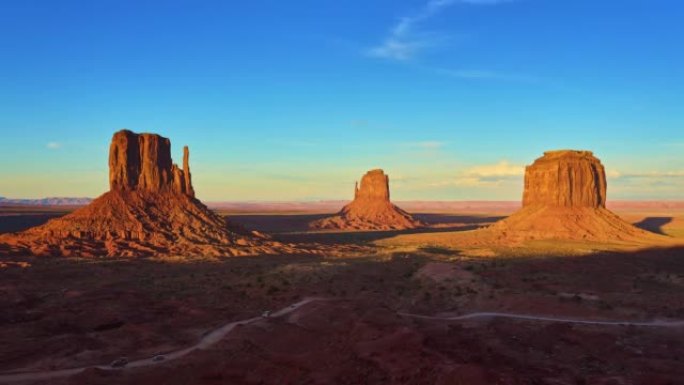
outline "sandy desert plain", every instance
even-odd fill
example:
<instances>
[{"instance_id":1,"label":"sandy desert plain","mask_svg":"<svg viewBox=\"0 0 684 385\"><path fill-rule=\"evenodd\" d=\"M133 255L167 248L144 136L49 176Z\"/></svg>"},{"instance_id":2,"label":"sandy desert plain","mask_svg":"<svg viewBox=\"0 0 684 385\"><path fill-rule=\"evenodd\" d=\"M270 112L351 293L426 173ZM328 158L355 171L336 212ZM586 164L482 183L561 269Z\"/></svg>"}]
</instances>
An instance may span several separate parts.
<instances>
[{"instance_id":1,"label":"sandy desert plain","mask_svg":"<svg viewBox=\"0 0 684 385\"><path fill-rule=\"evenodd\" d=\"M654 202L606 201L605 177L599 162L586 152L547 153L542 161L575 156L565 165L572 175L570 192L528 169L525 209L519 202L401 202L389 203L389 179L379 169L369 172L355 191L355 202L336 214L346 202L290 203L210 203L211 212L194 197L186 154L183 171L165 161L153 162L159 170L169 170L168 188L152 192L140 159L119 159L134 143L160 139L126 132L113 139L110 161L111 191L85 207L6 205L0 211L0 295L0 383L73 384L438 384L659 385L684 384L684 202ZM385 210L398 210L392 218L404 224L377 229L360 219L364 214L386 219ZM226 232L206 239L197 238L209 224L225 220ZM159 223L160 239L127 227L132 222L144 229ZM551 208L537 203L549 197L549 190L566 201ZM167 202L149 211L145 198ZM542 225L525 223L530 217Z\"/></svg>"}]
</instances>

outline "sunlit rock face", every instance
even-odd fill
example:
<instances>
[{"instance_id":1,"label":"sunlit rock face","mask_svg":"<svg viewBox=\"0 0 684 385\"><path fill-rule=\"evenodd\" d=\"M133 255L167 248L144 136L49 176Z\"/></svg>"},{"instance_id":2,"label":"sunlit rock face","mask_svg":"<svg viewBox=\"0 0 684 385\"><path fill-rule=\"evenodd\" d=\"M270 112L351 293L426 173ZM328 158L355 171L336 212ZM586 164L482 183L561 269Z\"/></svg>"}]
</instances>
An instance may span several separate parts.
<instances>
[{"instance_id":1,"label":"sunlit rock face","mask_svg":"<svg viewBox=\"0 0 684 385\"><path fill-rule=\"evenodd\" d=\"M358 184L355 189L355 201L375 201L388 202L390 201L389 180L389 176L385 174L383 170L379 169L368 171L362 178L360 188Z\"/></svg>"},{"instance_id":2,"label":"sunlit rock face","mask_svg":"<svg viewBox=\"0 0 684 385\"><path fill-rule=\"evenodd\" d=\"M605 170L599 159L589 151L560 150L545 152L544 156L538 159L531 165L526 168L523 198L523 206L578 207L605 208L607 188Z\"/></svg>"},{"instance_id":3,"label":"sunlit rock face","mask_svg":"<svg viewBox=\"0 0 684 385\"><path fill-rule=\"evenodd\" d=\"M87 205L71 213L21 233L0 236L0 254L67 256L87 257L92 256L141 256L156 255L209 256L230 256L287 253L292 252L293 248L272 242L259 235L232 226L196 199L190 173L188 148L184 147L183 170L172 162L170 140L159 135L147 133L139 134L123 129L113 135L109 156L110 190Z\"/></svg>"},{"instance_id":4,"label":"sunlit rock face","mask_svg":"<svg viewBox=\"0 0 684 385\"><path fill-rule=\"evenodd\" d=\"M137 134L127 130L123 130L114 134L110 147L109 161L110 191L117 191L163 192L168 191L184 194L194 197L194 190L192 186L189 168L189 151L187 147L184 148L184 155L183 170L172 162L170 140L159 135L146 133Z\"/></svg>"},{"instance_id":5,"label":"sunlit rock face","mask_svg":"<svg viewBox=\"0 0 684 385\"><path fill-rule=\"evenodd\" d=\"M499 243L517 243L529 240L550 239L580 241L645 243L653 241L655 234L648 233L624 221L606 208L606 193L607 189L605 170L599 159L589 151L561 150L547 152L526 169L523 197L523 208L505 219L491 226L485 233L489 236L493 235Z\"/></svg>"}]
</instances>

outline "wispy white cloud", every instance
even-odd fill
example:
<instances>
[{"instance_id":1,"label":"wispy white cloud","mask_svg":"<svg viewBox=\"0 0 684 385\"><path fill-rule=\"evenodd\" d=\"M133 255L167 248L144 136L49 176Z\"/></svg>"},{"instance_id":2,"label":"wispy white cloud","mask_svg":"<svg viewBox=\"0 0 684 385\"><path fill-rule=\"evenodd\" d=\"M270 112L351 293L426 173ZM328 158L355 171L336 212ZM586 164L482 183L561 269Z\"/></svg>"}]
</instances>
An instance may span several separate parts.
<instances>
[{"instance_id":1,"label":"wispy white cloud","mask_svg":"<svg viewBox=\"0 0 684 385\"><path fill-rule=\"evenodd\" d=\"M684 197L682 193L684 190L684 170L656 171L631 171L623 172L615 170L607 170L607 176L609 180L609 198L622 199L676 199L680 200Z\"/></svg>"},{"instance_id":2,"label":"wispy white cloud","mask_svg":"<svg viewBox=\"0 0 684 385\"><path fill-rule=\"evenodd\" d=\"M524 166L512 164L505 160L503 160L495 164L475 166L470 168L466 173L471 176L480 177L503 177L520 176L524 175Z\"/></svg>"},{"instance_id":3,"label":"wispy white cloud","mask_svg":"<svg viewBox=\"0 0 684 385\"><path fill-rule=\"evenodd\" d=\"M400 61L406 61L414 58L417 54L426 49L440 45L449 39L446 35L434 32L423 31L419 28L421 24L434 17L446 9L457 4L482 5L493 5L512 1L514 0L430 0L417 12L411 15L400 18L398 22L391 28L389 33L380 44L371 48L367 52L369 56Z\"/></svg>"},{"instance_id":4,"label":"wispy white cloud","mask_svg":"<svg viewBox=\"0 0 684 385\"><path fill-rule=\"evenodd\" d=\"M371 48L368 52L369 55L374 57L390 59L402 61L408 60L414 57L416 53L433 44L427 41L403 41L397 38L391 37L384 42L379 46Z\"/></svg>"},{"instance_id":5,"label":"wispy white cloud","mask_svg":"<svg viewBox=\"0 0 684 385\"><path fill-rule=\"evenodd\" d=\"M60 149L62 146L62 144L58 142L48 142L46 145L47 148L50 149L54 150L55 149Z\"/></svg>"},{"instance_id":6,"label":"wispy white cloud","mask_svg":"<svg viewBox=\"0 0 684 385\"><path fill-rule=\"evenodd\" d=\"M444 187L451 186L474 187L500 186L504 182L521 179L524 174L524 166L512 164L505 159L497 163L473 166L465 170L452 178L447 179L430 183L430 187Z\"/></svg>"},{"instance_id":7,"label":"wispy white cloud","mask_svg":"<svg viewBox=\"0 0 684 385\"><path fill-rule=\"evenodd\" d=\"M641 172L633 172L623 173L619 171L615 170L611 170L607 171L608 178L620 179L643 178L661 179L668 178L684 178L684 171L663 171Z\"/></svg>"}]
</instances>

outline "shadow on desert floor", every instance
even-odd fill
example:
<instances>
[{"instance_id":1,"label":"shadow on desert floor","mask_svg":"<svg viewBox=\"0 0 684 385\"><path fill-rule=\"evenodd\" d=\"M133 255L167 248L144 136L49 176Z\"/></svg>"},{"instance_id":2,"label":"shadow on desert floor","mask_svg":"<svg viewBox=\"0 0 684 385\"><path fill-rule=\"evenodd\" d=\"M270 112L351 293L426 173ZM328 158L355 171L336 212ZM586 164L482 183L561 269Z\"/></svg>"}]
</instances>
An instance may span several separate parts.
<instances>
[{"instance_id":1,"label":"shadow on desert floor","mask_svg":"<svg viewBox=\"0 0 684 385\"><path fill-rule=\"evenodd\" d=\"M505 373L520 384L553 372L564 378L562 384L584 375L583 366L589 356L605 378L641 376L644 367L653 367L673 379L684 376L679 358L684 352L678 341L681 331L610 327L588 327L514 320L483 320L467 324L396 317L396 311L431 316L447 311L457 314L485 311L500 311L547 316L603 320L624 319L631 320L682 319L681 288L684 283L684 247L622 252L604 252L578 257L553 254L543 258L454 258L432 249L430 255L403 252L378 257L331 259L303 256L274 256L197 260L174 263L166 259L87 259L27 258L33 266L6 268L2 284L10 288L0 304L4 304L0 371L9 371L59 356L59 367L82 366L84 354L88 362L106 363L117 357L144 358L164 347L171 350L196 344L198 331L211 330L224 323L258 316L266 309L278 309L312 295L350 301L311 305L288 322L264 321L267 326L236 328L235 334L221 342L220 349L190 355L179 365L163 365L145 372L132 371L113 376L95 370L69 380L67 384L95 383L100 384L157 383L159 378L172 385L202 382L209 375L235 379L236 384L267 368L263 384L278 384L297 361L301 382L313 382L321 368L341 368L367 380L369 367L357 365L369 345L376 356L420 366L420 373L432 373L439 356L448 364L458 359L466 365ZM374 384L386 383L388 365L372 365ZM444 278L437 281L424 275L427 266L444 270ZM552 349L553 356L529 353ZM417 358L438 352L424 362Z\"/></svg>"},{"instance_id":2,"label":"shadow on desert floor","mask_svg":"<svg viewBox=\"0 0 684 385\"><path fill-rule=\"evenodd\" d=\"M330 216L332 214L269 214L251 215L231 215L225 216L229 221L249 229L271 234L276 240L291 243L309 242L327 244L353 244L366 243L403 234L434 233L474 230L486 226L504 218L503 216L455 215L449 214L414 214L413 217L425 223L425 227L415 229L401 230L367 231L362 230L354 231L310 231L308 226L310 222Z\"/></svg>"},{"instance_id":3,"label":"shadow on desert floor","mask_svg":"<svg viewBox=\"0 0 684 385\"><path fill-rule=\"evenodd\" d=\"M6 215L0 216L0 234L7 233L17 232L41 225L52 219L61 217L65 213L38 213L32 214L12 215Z\"/></svg>"},{"instance_id":4,"label":"shadow on desert floor","mask_svg":"<svg viewBox=\"0 0 684 385\"><path fill-rule=\"evenodd\" d=\"M647 217L633 225L637 227L657 234L666 235L666 234L663 230L664 226L672 222L675 219L672 217Z\"/></svg>"}]
</instances>

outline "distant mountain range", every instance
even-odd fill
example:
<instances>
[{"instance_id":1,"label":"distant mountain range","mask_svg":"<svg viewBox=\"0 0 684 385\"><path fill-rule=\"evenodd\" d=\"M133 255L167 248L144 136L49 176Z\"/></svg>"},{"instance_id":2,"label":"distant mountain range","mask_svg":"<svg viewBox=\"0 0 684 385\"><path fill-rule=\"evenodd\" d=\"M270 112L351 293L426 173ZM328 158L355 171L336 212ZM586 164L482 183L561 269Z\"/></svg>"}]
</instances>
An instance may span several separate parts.
<instances>
[{"instance_id":1,"label":"distant mountain range","mask_svg":"<svg viewBox=\"0 0 684 385\"><path fill-rule=\"evenodd\" d=\"M93 200L90 198L57 197L50 197L38 199L16 199L0 197L0 205L17 205L40 206L83 206L88 204Z\"/></svg>"}]
</instances>

